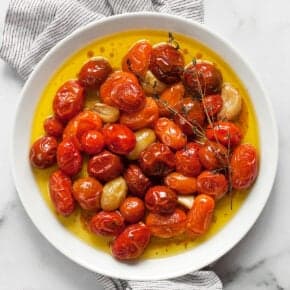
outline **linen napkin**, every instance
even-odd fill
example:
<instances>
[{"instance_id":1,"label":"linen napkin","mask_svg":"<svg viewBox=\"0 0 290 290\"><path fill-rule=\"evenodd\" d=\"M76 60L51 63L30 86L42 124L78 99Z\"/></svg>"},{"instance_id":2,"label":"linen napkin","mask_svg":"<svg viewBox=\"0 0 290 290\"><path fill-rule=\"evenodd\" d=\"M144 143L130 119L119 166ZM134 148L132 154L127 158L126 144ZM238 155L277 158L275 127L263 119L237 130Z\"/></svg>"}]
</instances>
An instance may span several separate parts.
<instances>
[{"instance_id":1,"label":"linen napkin","mask_svg":"<svg viewBox=\"0 0 290 290\"><path fill-rule=\"evenodd\" d=\"M179 15L196 21L203 22L203 0L11 0L8 9L5 21L4 30L0 52L0 57L16 70L20 77L25 80L32 71L34 67L41 59L55 44L78 28L94 20L97 20L108 16L127 12L146 11L153 11ZM105 289L116 290L123 290L127 289L140 290L161 290L165 289L200 290L222 290L222 283L215 273L211 271L197 271L181 277L169 280L153 281L127 281L119 279L115 279L98 274L96 274L96 279Z\"/></svg>"}]
</instances>

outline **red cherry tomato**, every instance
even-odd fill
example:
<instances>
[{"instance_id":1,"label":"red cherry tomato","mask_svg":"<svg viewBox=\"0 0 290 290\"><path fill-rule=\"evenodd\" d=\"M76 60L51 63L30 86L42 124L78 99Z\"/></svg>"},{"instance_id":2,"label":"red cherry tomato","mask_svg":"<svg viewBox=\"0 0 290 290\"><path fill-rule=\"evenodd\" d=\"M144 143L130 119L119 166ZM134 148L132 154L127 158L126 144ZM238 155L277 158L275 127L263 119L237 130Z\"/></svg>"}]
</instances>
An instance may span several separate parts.
<instances>
[{"instance_id":1,"label":"red cherry tomato","mask_svg":"<svg viewBox=\"0 0 290 290\"><path fill-rule=\"evenodd\" d=\"M49 180L49 190L51 199L54 206L57 212L62 215L65 216L71 215L75 208L75 204L72 193L72 185L71 180L66 174L59 170L53 172L50 177Z\"/></svg>"},{"instance_id":2,"label":"red cherry tomato","mask_svg":"<svg viewBox=\"0 0 290 290\"><path fill-rule=\"evenodd\" d=\"M66 174L70 176L71 176L75 175L81 171L83 158L74 142L70 139L65 139L58 145L57 152L57 163L60 169Z\"/></svg>"},{"instance_id":3,"label":"red cherry tomato","mask_svg":"<svg viewBox=\"0 0 290 290\"><path fill-rule=\"evenodd\" d=\"M89 130L84 133L81 138L81 150L88 154L95 154L100 153L103 149L105 145L105 142L104 137L99 131L95 130Z\"/></svg>"},{"instance_id":4,"label":"red cherry tomato","mask_svg":"<svg viewBox=\"0 0 290 290\"><path fill-rule=\"evenodd\" d=\"M185 176L181 173L173 172L166 176L164 180L165 185L174 190L179 194L186 195L195 193L197 185L196 184L196 178L192 177Z\"/></svg>"},{"instance_id":5,"label":"red cherry tomato","mask_svg":"<svg viewBox=\"0 0 290 290\"><path fill-rule=\"evenodd\" d=\"M61 136L64 128L63 125L56 117L53 116L48 118L44 121L43 127L44 125L44 129L47 135L50 136L56 137L56 138Z\"/></svg>"},{"instance_id":6,"label":"red cherry tomato","mask_svg":"<svg viewBox=\"0 0 290 290\"><path fill-rule=\"evenodd\" d=\"M108 124L103 128L102 132L104 136L105 142L110 151L122 155L126 155L131 152L134 148L136 144L136 138L134 134L127 126L120 124Z\"/></svg>"},{"instance_id":7,"label":"red cherry tomato","mask_svg":"<svg viewBox=\"0 0 290 290\"><path fill-rule=\"evenodd\" d=\"M205 111L207 111L207 112L210 117L214 117L219 113L222 108L223 104L223 100L220 94L212 94L214 95L209 95L204 97L202 100L203 106Z\"/></svg>"},{"instance_id":8,"label":"red cherry tomato","mask_svg":"<svg viewBox=\"0 0 290 290\"><path fill-rule=\"evenodd\" d=\"M135 259L141 256L149 243L151 234L149 229L146 225L142 223L137 223L139 224L134 224L129 226L117 237L112 246L112 253L114 257L120 260L128 260Z\"/></svg>"},{"instance_id":9,"label":"red cherry tomato","mask_svg":"<svg viewBox=\"0 0 290 290\"><path fill-rule=\"evenodd\" d=\"M58 90L54 98L53 105L53 110L55 114L58 119L64 122L68 121L76 115L82 110L84 102L84 89L77 80L71 80L64 83Z\"/></svg>"},{"instance_id":10,"label":"red cherry tomato","mask_svg":"<svg viewBox=\"0 0 290 290\"><path fill-rule=\"evenodd\" d=\"M258 155L256 149L252 145L248 144L242 144L237 147L234 151L232 155L230 164L231 168L232 185L234 189L246 189L250 187L254 182L257 176L258 172Z\"/></svg>"},{"instance_id":11,"label":"red cherry tomato","mask_svg":"<svg viewBox=\"0 0 290 290\"><path fill-rule=\"evenodd\" d=\"M141 221L141 220L144 216L145 212L145 208L144 203L140 198L136 197L127 197L123 202L120 207L120 211L125 220L130 223L135 223Z\"/></svg>"}]
</instances>

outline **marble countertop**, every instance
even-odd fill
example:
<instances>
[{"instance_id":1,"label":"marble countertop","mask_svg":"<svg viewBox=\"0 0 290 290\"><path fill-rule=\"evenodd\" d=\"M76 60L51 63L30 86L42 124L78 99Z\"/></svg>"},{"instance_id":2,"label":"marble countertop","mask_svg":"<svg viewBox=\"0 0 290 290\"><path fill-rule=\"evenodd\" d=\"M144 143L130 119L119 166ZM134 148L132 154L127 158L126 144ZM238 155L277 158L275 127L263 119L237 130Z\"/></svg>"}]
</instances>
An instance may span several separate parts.
<instances>
[{"instance_id":1,"label":"marble countertop","mask_svg":"<svg viewBox=\"0 0 290 290\"><path fill-rule=\"evenodd\" d=\"M289 0L256 0L205 0L205 7L206 15L205 24L230 41L252 65L260 76L272 101L278 122L280 138L280 153L281 159L279 163L278 172L273 190L265 209L255 225L243 240L233 249L214 265L214 270L219 274L226 290L290 289L290 225L290 199L289 188L290 156L289 152L290 138L290 132L286 122L289 118L290 100L289 92L290 66L290 20L289 16L290 6ZM23 84L18 78L16 74L0 60L0 122L1 126L0 159L1 185L0 183L0 289L23 289L27 290L40 289L60 289L64 290L91 289L102 289L96 284L94 274L72 262L57 251L46 241L32 224L19 201L12 179L9 167L9 143L12 127L12 123L19 92ZM1 0L0 7L0 34L2 34L5 12L8 5L8 0Z\"/></svg>"}]
</instances>

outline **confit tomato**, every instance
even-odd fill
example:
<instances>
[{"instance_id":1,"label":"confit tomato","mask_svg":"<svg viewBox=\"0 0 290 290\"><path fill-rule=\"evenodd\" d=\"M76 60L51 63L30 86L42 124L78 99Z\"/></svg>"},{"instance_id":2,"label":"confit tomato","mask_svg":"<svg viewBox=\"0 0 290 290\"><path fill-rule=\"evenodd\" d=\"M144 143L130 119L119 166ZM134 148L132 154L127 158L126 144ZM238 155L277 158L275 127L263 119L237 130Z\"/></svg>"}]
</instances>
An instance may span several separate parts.
<instances>
[{"instance_id":1,"label":"confit tomato","mask_svg":"<svg viewBox=\"0 0 290 290\"><path fill-rule=\"evenodd\" d=\"M53 110L56 117L60 120L64 122L68 121L76 115L82 110L84 103L84 89L77 80L71 80L64 83L57 91L53 101Z\"/></svg>"},{"instance_id":2,"label":"confit tomato","mask_svg":"<svg viewBox=\"0 0 290 290\"><path fill-rule=\"evenodd\" d=\"M56 138L51 136L46 136L40 138L33 143L30 149L30 152L29 157L31 165L38 168L46 168L51 166L56 163L56 158L57 148L58 144Z\"/></svg>"},{"instance_id":3,"label":"confit tomato","mask_svg":"<svg viewBox=\"0 0 290 290\"><path fill-rule=\"evenodd\" d=\"M49 191L52 202L57 212L58 213L63 216L69 216L74 211L75 207L75 203L72 192L72 184L71 180L65 173L60 170L57 170L50 175L49 182Z\"/></svg>"},{"instance_id":4,"label":"confit tomato","mask_svg":"<svg viewBox=\"0 0 290 290\"><path fill-rule=\"evenodd\" d=\"M170 188L176 191L178 194L187 195L195 193L197 189L196 178L192 177L188 177L180 173L174 172L166 176L164 180L165 185L166 185Z\"/></svg>"},{"instance_id":5,"label":"confit tomato","mask_svg":"<svg viewBox=\"0 0 290 290\"><path fill-rule=\"evenodd\" d=\"M231 169L231 173L232 185L234 189L246 189L250 187L254 182L257 176L258 172L258 155L256 149L252 145L248 144L242 144L237 147L234 151L232 155L230 163Z\"/></svg>"},{"instance_id":6,"label":"confit tomato","mask_svg":"<svg viewBox=\"0 0 290 290\"><path fill-rule=\"evenodd\" d=\"M146 219L146 224L149 228L151 232L152 236L158 237L161 238L170 238L175 237L184 233L186 224L187 216L183 210L177 208L170 214L165 214L167 215L155 213L150 212L147 216Z\"/></svg>"},{"instance_id":7,"label":"confit tomato","mask_svg":"<svg viewBox=\"0 0 290 290\"><path fill-rule=\"evenodd\" d=\"M113 243L112 248L112 253L114 257L120 260L130 260L135 259L141 256L149 243L151 235L149 228L143 223L134 224L129 226L117 237Z\"/></svg>"},{"instance_id":8,"label":"confit tomato","mask_svg":"<svg viewBox=\"0 0 290 290\"><path fill-rule=\"evenodd\" d=\"M57 138L61 136L63 131L64 127L61 121L56 118L55 116L50 116L52 117L48 117L44 122L43 126L45 131L48 136L52 136Z\"/></svg>"},{"instance_id":9,"label":"confit tomato","mask_svg":"<svg viewBox=\"0 0 290 290\"><path fill-rule=\"evenodd\" d=\"M140 198L136 197L127 197L123 202L120 207L120 210L121 214L127 222L132 223L136 223L140 221L141 221L144 216L145 212L145 208L144 203Z\"/></svg>"},{"instance_id":10,"label":"confit tomato","mask_svg":"<svg viewBox=\"0 0 290 290\"><path fill-rule=\"evenodd\" d=\"M82 134L81 139L81 149L86 153L91 155L99 153L102 151L105 145L105 143L104 136L99 131L95 130L89 130Z\"/></svg>"},{"instance_id":11,"label":"confit tomato","mask_svg":"<svg viewBox=\"0 0 290 290\"><path fill-rule=\"evenodd\" d=\"M221 94L215 94L211 95L208 95L204 97L203 96L202 103L204 108L204 112L205 111L208 113L209 117L214 118L221 110L223 106L223 100L221 96Z\"/></svg>"},{"instance_id":12,"label":"confit tomato","mask_svg":"<svg viewBox=\"0 0 290 290\"><path fill-rule=\"evenodd\" d=\"M127 72L116 71L112 73L100 87L100 98L102 102L108 105L114 106L125 112L130 113L138 111L142 109L145 105L145 95L143 90L134 74Z\"/></svg>"}]
</instances>

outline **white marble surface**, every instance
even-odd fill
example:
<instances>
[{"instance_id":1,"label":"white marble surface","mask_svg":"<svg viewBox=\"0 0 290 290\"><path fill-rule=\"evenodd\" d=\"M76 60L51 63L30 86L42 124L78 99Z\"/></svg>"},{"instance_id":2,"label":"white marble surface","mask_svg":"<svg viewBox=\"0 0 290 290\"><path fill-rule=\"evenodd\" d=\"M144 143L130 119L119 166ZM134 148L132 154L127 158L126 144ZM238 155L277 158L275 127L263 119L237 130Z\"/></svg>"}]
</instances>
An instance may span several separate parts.
<instances>
[{"instance_id":1,"label":"white marble surface","mask_svg":"<svg viewBox=\"0 0 290 290\"><path fill-rule=\"evenodd\" d=\"M262 79L272 101L278 121L280 137L280 154L281 158L275 185L268 203L265 209L254 227L242 241L231 251L218 261L214 268L221 277L225 290L290 289L290 199L289 188L290 156L289 152L290 138L290 132L288 127L290 103L289 89L290 73L290 20L289 16L290 0L206 0L206 24L231 41L251 63ZM23 289L27 290L42 289L57 289L66 290L89 289L100 289L95 281L94 274L73 263L54 249L38 232L29 219L19 201L14 187L9 168L9 143L15 106L22 84L12 70L0 60L0 124L1 131L0 154L0 170L1 174L0 197L0 289ZM8 5L8 0L0 0L0 32L2 32L5 12Z\"/></svg>"}]
</instances>

